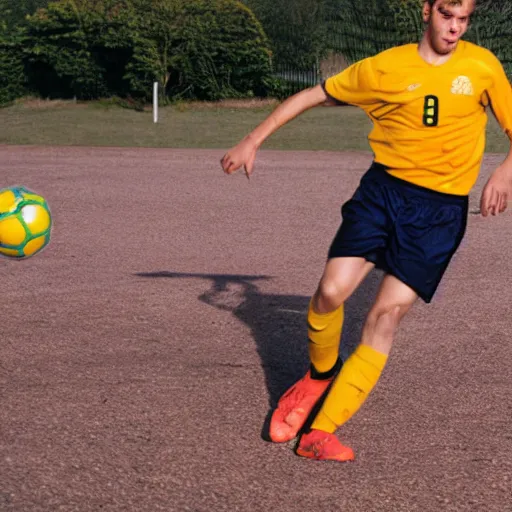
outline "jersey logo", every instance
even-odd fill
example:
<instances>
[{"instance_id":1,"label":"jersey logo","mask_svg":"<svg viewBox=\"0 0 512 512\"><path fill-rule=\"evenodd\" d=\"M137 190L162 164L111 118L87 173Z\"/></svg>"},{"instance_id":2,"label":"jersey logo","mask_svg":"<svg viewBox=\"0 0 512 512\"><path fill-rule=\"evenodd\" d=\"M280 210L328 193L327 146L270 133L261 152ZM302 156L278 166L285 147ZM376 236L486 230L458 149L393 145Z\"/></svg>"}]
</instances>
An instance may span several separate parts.
<instances>
[{"instance_id":1,"label":"jersey logo","mask_svg":"<svg viewBox=\"0 0 512 512\"><path fill-rule=\"evenodd\" d=\"M453 81L451 90L452 94L460 95L473 96L474 92L473 86L471 80L466 76L459 76Z\"/></svg>"},{"instance_id":2,"label":"jersey logo","mask_svg":"<svg viewBox=\"0 0 512 512\"><path fill-rule=\"evenodd\" d=\"M416 83L409 85L407 88L408 91L411 92L419 88L423 84L419 83Z\"/></svg>"}]
</instances>

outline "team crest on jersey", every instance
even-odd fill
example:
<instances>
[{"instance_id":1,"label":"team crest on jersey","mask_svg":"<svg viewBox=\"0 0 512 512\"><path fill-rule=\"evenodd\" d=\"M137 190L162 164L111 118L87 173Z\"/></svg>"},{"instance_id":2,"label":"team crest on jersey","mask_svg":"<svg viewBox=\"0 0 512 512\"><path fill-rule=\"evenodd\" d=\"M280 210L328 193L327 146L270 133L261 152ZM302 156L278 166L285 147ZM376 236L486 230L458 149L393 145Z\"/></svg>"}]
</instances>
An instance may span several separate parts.
<instances>
[{"instance_id":1,"label":"team crest on jersey","mask_svg":"<svg viewBox=\"0 0 512 512\"><path fill-rule=\"evenodd\" d=\"M472 96L474 94L473 85L470 79L466 76L459 76L453 81L451 90L452 94Z\"/></svg>"}]
</instances>

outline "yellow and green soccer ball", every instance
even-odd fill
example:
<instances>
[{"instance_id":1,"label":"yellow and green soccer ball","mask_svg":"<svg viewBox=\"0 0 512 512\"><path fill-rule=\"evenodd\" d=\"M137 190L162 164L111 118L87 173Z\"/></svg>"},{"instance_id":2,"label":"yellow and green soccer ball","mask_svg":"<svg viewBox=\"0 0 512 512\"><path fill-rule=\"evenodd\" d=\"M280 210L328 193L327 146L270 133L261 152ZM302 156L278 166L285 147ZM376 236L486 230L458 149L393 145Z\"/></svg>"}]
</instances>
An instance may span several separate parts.
<instances>
[{"instance_id":1,"label":"yellow and green soccer ball","mask_svg":"<svg viewBox=\"0 0 512 512\"><path fill-rule=\"evenodd\" d=\"M52 224L51 214L46 200L41 196L23 187L11 187L0 190L0 255L15 259L21 259L30 257L38 253L49 244Z\"/></svg>"}]
</instances>

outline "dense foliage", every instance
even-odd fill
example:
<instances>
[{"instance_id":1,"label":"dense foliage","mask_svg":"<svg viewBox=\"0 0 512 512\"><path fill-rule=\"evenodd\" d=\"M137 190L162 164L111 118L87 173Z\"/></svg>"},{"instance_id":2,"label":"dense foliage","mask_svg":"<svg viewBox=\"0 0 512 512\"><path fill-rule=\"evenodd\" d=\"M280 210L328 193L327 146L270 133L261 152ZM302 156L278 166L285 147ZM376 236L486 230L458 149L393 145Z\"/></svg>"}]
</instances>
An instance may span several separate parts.
<instances>
[{"instance_id":1,"label":"dense foliage","mask_svg":"<svg viewBox=\"0 0 512 512\"><path fill-rule=\"evenodd\" d=\"M510 79L512 79L512 5L510 2L501 0L479 0L477 9L471 26L468 32L467 39L485 47L493 51L503 64Z\"/></svg>"},{"instance_id":2,"label":"dense foliage","mask_svg":"<svg viewBox=\"0 0 512 512\"><path fill-rule=\"evenodd\" d=\"M250 7L261 22L267 35L270 39L274 58L274 65L278 68L284 65L301 69L307 69L314 65L325 50L325 37L327 14L327 2L323 0L246 0L245 4Z\"/></svg>"},{"instance_id":3,"label":"dense foliage","mask_svg":"<svg viewBox=\"0 0 512 512\"><path fill-rule=\"evenodd\" d=\"M13 88L20 87L13 79L22 64L30 89L44 97L51 97L88 99L115 95L146 100L152 95L152 83L158 80L166 98L182 97L213 100L225 97L256 95L262 96L268 93L272 84L270 53L266 37L254 14L244 5L234 0L60 0L38 10L19 26L19 38L23 43L23 51L17 46L9 63L1 63L3 76L8 76ZM14 43L11 31L1 42L11 48Z\"/></svg>"},{"instance_id":4,"label":"dense foliage","mask_svg":"<svg viewBox=\"0 0 512 512\"><path fill-rule=\"evenodd\" d=\"M171 52L172 64L166 82L167 95L203 99L220 99L224 97L231 97L253 95L264 96L271 81L271 64L268 42L259 22L251 11L241 3L230 0L183 0L178 3L178 10L164 27L171 27ZM152 40L163 40L159 36Z\"/></svg>"},{"instance_id":5,"label":"dense foliage","mask_svg":"<svg viewBox=\"0 0 512 512\"><path fill-rule=\"evenodd\" d=\"M0 0L0 105L29 92L45 97L85 99L116 96L142 101L150 99L153 81L159 81L162 100L184 98L210 100L232 97L276 95L283 96L290 92L285 83L299 89L318 82L322 77L321 64L327 56L335 57L333 66L350 63L395 45L418 40L424 29L421 14L421 0L259 0L70 0ZM477 11L466 38L488 48L498 56L512 78L512 4L498 0L479 0Z\"/></svg>"},{"instance_id":6,"label":"dense foliage","mask_svg":"<svg viewBox=\"0 0 512 512\"><path fill-rule=\"evenodd\" d=\"M349 63L371 55L395 45L419 40L424 27L421 14L422 0L294 0L246 0L247 4L254 10L270 38L276 64L307 70L331 51L342 54ZM472 24L466 38L490 49L501 59L510 76L512 76L512 4L501 0L478 0ZM300 49L295 56L292 48Z\"/></svg>"},{"instance_id":7,"label":"dense foliage","mask_svg":"<svg viewBox=\"0 0 512 512\"><path fill-rule=\"evenodd\" d=\"M19 33L10 34L9 38L2 37L0 31L0 104L7 103L24 94L25 90L25 79L24 66L22 56L22 37Z\"/></svg>"},{"instance_id":8,"label":"dense foliage","mask_svg":"<svg viewBox=\"0 0 512 512\"><path fill-rule=\"evenodd\" d=\"M50 0L0 0L0 23L11 29L24 21L27 15L31 15L39 8L47 7Z\"/></svg>"}]
</instances>

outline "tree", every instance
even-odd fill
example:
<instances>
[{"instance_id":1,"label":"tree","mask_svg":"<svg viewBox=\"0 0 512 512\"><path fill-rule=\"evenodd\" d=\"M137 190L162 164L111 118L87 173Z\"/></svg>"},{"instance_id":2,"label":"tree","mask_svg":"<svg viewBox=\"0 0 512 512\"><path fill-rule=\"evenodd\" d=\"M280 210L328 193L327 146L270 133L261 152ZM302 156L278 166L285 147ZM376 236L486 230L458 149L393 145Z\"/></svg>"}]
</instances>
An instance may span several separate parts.
<instances>
[{"instance_id":1,"label":"tree","mask_svg":"<svg viewBox=\"0 0 512 512\"><path fill-rule=\"evenodd\" d=\"M260 24L251 10L239 2L231 0L179 0L180 13L176 20L175 29L176 40L173 53L175 65L171 71L168 86L169 96L185 96L203 99L220 99L226 97L254 95L260 96L265 95L271 75L271 64L267 38Z\"/></svg>"},{"instance_id":2,"label":"tree","mask_svg":"<svg viewBox=\"0 0 512 512\"><path fill-rule=\"evenodd\" d=\"M326 45L325 40L327 35L326 14L327 2L323 0L245 0L246 5L253 10L270 40L273 54L274 67L278 69L283 66L303 70L309 70L325 52Z\"/></svg>"},{"instance_id":3,"label":"tree","mask_svg":"<svg viewBox=\"0 0 512 512\"><path fill-rule=\"evenodd\" d=\"M47 7L50 0L0 0L0 16L1 22L10 29L23 23L28 15L35 13L37 9Z\"/></svg>"},{"instance_id":4,"label":"tree","mask_svg":"<svg viewBox=\"0 0 512 512\"><path fill-rule=\"evenodd\" d=\"M227 97L254 95L265 95L271 82L271 64L267 38L258 20L248 8L235 0L133 0L137 14L139 32L142 36L127 69L127 77L133 90L149 90L151 76L159 82L170 99L191 98L215 100Z\"/></svg>"},{"instance_id":5,"label":"tree","mask_svg":"<svg viewBox=\"0 0 512 512\"><path fill-rule=\"evenodd\" d=\"M5 34L4 29L0 24L0 105L10 102L23 95L25 91L25 77L23 59L23 45L24 39L22 33L15 29L11 29L8 35Z\"/></svg>"},{"instance_id":6,"label":"tree","mask_svg":"<svg viewBox=\"0 0 512 512\"><path fill-rule=\"evenodd\" d=\"M498 0L482 0L477 4L477 8L467 35L467 39L487 48L493 52L501 61L510 79L512 78L512 4Z\"/></svg>"},{"instance_id":7,"label":"tree","mask_svg":"<svg viewBox=\"0 0 512 512\"><path fill-rule=\"evenodd\" d=\"M101 4L97 3L94 9L86 8L73 0L62 0L58 2L50 3L46 9L41 9L27 20L26 62L29 81L36 91L45 97L75 97L81 99L88 99L126 92L127 88L119 77L132 53L132 39L130 27L134 27L134 14L127 0L104 0Z\"/></svg>"},{"instance_id":8,"label":"tree","mask_svg":"<svg viewBox=\"0 0 512 512\"><path fill-rule=\"evenodd\" d=\"M265 95L270 82L270 56L266 37L254 14L245 6L234 0L60 0L37 12L28 18L26 25L26 61L29 80L35 90L45 97L72 97L87 99L116 95L148 99L152 93L152 83L157 80L170 98L182 97L212 100L230 96Z\"/></svg>"}]
</instances>

